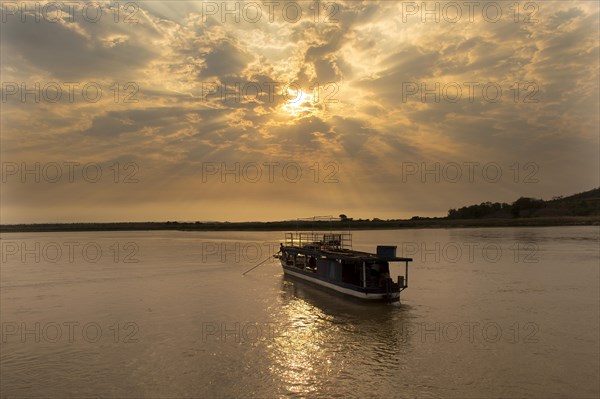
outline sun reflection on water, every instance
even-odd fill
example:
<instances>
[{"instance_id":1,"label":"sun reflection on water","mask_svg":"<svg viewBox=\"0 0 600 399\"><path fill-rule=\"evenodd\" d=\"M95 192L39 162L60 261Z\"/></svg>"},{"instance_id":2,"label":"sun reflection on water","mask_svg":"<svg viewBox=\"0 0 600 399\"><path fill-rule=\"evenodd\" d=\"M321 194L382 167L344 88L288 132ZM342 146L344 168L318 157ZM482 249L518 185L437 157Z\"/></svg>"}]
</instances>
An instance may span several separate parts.
<instances>
[{"instance_id":1,"label":"sun reflection on water","mask_svg":"<svg viewBox=\"0 0 600 399\"><path fill-rule=\"evenodd\" d=\"M329 328L326 317L322 311L303 300L297 298L286 305L284 311L288 318L287 323L288 327L276 339L274 344L279 355L277 359L277 370L272 370L279 373L287 385L287 390L292 393L309 393L318 389L319 373L323 373L323 366L331 362L325 357L327 352L323 349L323 345L327 339L326 333Z\"/></svg>"},{"instance_id":2,"label":"sun reflection on water","mask_svg":"<svg viewBox=\"0 0 600 399\"><path fill-rule=\"evenodd\" d=\"M401 307L358 304L305 285L301 282L292 282L284 280L281 301L278 316L281 320L282 330L274 339L270 348L272 359L270 371L280 379L280 386L286 388L282 394L305 395L327 392L335 395L335 386L342 381L352 391L354 385L361 383L353 376L361 372L375 373L383 379L391 378L400 367L401 355L412 345L402 338L399 328L406 313ZM362 360L356 362L357 357Z\"/></svg>"}]
</instances>

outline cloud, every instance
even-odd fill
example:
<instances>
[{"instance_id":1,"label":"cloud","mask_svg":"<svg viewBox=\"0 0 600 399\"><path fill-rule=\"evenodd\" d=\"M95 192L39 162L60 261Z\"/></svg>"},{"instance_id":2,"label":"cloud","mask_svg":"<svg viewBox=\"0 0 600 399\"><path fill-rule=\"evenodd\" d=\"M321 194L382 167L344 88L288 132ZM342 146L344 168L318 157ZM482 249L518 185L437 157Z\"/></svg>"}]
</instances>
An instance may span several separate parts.
<instances>
[{"instance_id":1,"label":"cloud","mask_svg":"<svg viewBox=\"0 0 600 399\"><path fill-rule=\"evenodd\" d=\"M228 41L224 41L213 46L210 52L204 58L206 69L202 71L202 75L206 77L213 77L226 76L235 74L240 75L242 71L246 68L249 62L253 60L251 56Z\"/></svg>"},{"instance_id":2,"label":"cloud","mask_svg":"<svg viewBox=\"0 0 600 399\"><path fill-rule=\"evenodd\" d=\"M160 53L151 45L158 33L149 21L140 16L145 23L132 24L122 23L115 23L106 14L97 22L91 22L85 19L75 10L76 18L66 15L57 20L42 17L39 23L30 18L24 23L16 16L7 17L2 30L3 37L2 44L6 51L15 57L23 60L37 70L52 77L64 80L79 80L92 77L97 79L109 77L117 72L127 71L130 76L145 66ZM3 64L7 66L18 66L6 59ZM108 12L105 7L104 13Z\"/></svg>"}]
</instances>

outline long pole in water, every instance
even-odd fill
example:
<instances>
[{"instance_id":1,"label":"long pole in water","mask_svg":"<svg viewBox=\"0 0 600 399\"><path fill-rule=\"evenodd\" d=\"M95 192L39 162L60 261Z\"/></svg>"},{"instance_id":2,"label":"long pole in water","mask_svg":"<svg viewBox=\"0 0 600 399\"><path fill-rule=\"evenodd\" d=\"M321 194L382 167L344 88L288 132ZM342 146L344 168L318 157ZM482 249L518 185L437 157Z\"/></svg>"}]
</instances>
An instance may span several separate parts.
<instances>
[{"instance_id":1,"label":"long pole in water","mask_svg":"<svg viewBox=\"0 0 600 399\"><path fill-rule=\"evenodd\" d=\"M276 255L282 251L279 251L271 255L261 262L255 266L250 269L249 269L242 274L245 275L256 268L263 264L271 258L271 257Z\"/></svg>"}]
</instances>

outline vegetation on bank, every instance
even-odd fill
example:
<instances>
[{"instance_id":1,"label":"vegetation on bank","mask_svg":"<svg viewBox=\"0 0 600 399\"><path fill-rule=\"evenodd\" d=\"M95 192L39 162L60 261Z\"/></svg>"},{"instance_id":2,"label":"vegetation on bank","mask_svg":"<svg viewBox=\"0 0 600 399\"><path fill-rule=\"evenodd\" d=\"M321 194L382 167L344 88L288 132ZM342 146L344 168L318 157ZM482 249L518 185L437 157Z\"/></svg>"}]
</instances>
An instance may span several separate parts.
<instances>
[{"instance_id":1,"label":"vegetation on bank","mask_svg":"<svg viewBox=\"0 0 600 399\"><path fill-rule=\"evenodd\" d=\"M449 209L447 217L422 217L416 216L408 220L398 219L386 220L376 219L354 219L342 214L339 220L331 221L315 221L309 220L266 222L182 222L173 221L161 222L81 223L63 223L0 225L0 232L98 231L172 230L207 231L234 230L268 231L273 230L308 230L349 229L381 229L426 228L477 227L585 225L600 225L600 188L566 197L557 197L547 201L539 199L521 197L511 204L487 202L455 209Z\"/></svg>"},{"instance_id":2,"label":"vegetation on bank","mask_svg":"<svg viewBox=\"0 0 600 399\"><path fill-rule=\"evenodd\" d=\"M566 197L555 197L551 200L547 201L540 199L525 197L521 197L511 204L486 202L476 205L467 206L457 209L449 209L447 219L508 218L533 217L583 216L600 216L600 188Z\"/></svg>"}]
</instances>

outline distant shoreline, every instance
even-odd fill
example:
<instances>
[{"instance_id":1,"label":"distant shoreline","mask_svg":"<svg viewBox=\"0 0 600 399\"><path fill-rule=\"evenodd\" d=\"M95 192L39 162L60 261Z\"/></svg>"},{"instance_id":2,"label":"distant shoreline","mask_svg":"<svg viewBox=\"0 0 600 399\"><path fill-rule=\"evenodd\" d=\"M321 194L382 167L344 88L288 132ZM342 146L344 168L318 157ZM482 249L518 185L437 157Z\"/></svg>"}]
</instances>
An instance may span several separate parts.
<instances>
[{"instance_id":1,"label":"distant shoreline","mask_svg":"<svg viewBox=\"0 0 600 399\"><path fill-rule=\"evenodd\" d=\"M434 218L426 218L406 220L378 220L374 221L360 220L328 222L300 222L292 221L270 222L124 222L102 223L55 223L33 224L0 225L0 233L45 232L119 231L163 231L167 230L186 231L253 231L316 230L343 230L347 229L358 230L413 229L428 228L454 228L477 227L527 227L600 225L600 216L558 216L560 217L502 218L460 219Z\"/></svg>"}]
</instances>

